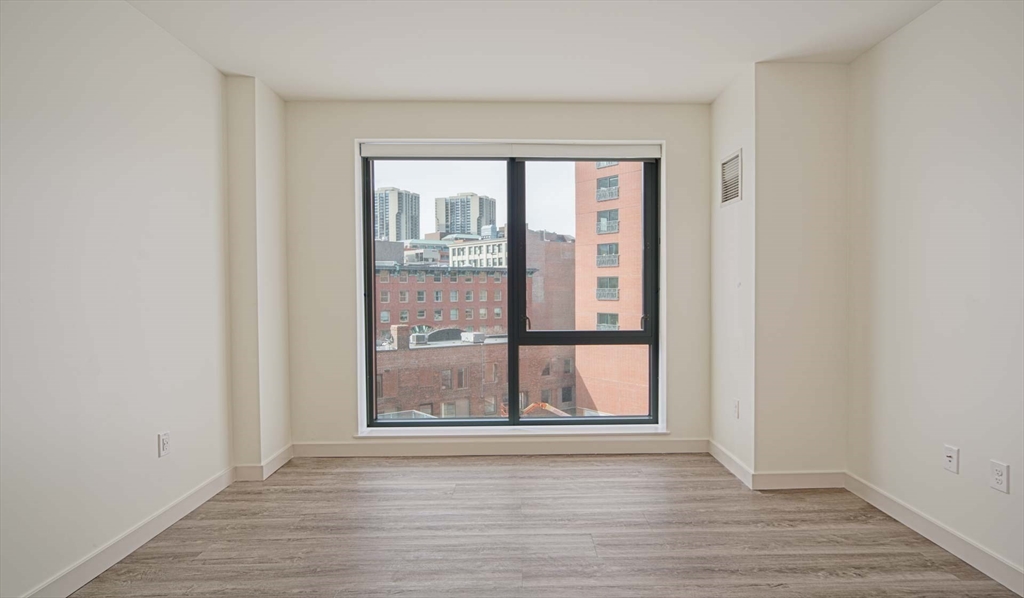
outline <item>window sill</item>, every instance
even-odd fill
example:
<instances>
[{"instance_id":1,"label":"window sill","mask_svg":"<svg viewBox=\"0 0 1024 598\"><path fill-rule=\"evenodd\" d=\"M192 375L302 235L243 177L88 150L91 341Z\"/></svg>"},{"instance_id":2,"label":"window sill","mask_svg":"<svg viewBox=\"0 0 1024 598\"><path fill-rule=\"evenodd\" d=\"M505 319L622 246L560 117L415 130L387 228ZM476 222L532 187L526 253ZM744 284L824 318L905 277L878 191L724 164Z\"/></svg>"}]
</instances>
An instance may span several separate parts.
<instances>
[{"instance_id":1,"label":"window sill","mask_svg":"<svg viewBox=\"0 0 1024 598\"><path fill-rule=\"evenodd\" d=\"M662 435L670 433L659 424L625 424L621 425L608 425L538 426L496 427L492 426L470 427L455 427L363 428L353 438L364 438L396 437L405 438L430 437L504 437L527 436L592 436L615 435Z\"/></svg>"}]
</instances>

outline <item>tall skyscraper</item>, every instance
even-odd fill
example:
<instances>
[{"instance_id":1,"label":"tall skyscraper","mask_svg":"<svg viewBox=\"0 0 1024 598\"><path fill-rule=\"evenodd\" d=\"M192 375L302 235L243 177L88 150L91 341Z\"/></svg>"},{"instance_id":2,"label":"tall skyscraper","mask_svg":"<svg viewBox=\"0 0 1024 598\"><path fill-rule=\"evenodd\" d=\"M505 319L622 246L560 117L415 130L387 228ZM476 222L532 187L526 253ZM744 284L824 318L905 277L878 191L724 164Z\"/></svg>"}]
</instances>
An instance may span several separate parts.
<instances>
[{"instance_id":1,"label":"tall skyscraper","mask_svg":"<svg viewBox=\"0 0 1024 598\"><path fill-rule=\"evenodd\" d=\"M416 193L392 187L378 188L374 193L374 236L375 240L400 241L420 238L420 196Z\"/></svg>"},{"instance_id":2,"label":"tall skyscraper","mask_svg":"<svg viewBox=\"0 0 1024 598\"><path fill-rule=\"evenodd\" d=\"M496 225L496 199L468 192L449 197L435 198L435 215L437 231L442 234L452 234L456 233L482 235L483 226Z\"/></svg>"}]
</instances>

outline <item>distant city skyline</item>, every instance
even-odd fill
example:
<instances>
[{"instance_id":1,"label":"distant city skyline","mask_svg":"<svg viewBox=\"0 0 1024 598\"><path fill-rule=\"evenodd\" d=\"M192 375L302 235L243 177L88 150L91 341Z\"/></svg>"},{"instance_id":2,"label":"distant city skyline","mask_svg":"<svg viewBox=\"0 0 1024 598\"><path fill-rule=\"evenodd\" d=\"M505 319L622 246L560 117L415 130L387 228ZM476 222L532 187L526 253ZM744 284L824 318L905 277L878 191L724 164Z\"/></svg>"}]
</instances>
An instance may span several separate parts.
<instances>
[{"instance_id":1,"label":"distant city skyline","mask_svg":"<svg viewBox=\"0 0 1024 598\"><path fill-rule=\"evenodd\" d=\"M420 195L420 236L437 231L434 215L434 204L437 198L449 197L469 192L494 198L496 203L496 222L499 227L507 225L507 200L506 161L482 161L381 160L374 162L374 189L393 186ZM527 222L531 230L544 230L575 236L575 167L573 162L528 162L527 167Z\"/></svg>"}]
</instances>

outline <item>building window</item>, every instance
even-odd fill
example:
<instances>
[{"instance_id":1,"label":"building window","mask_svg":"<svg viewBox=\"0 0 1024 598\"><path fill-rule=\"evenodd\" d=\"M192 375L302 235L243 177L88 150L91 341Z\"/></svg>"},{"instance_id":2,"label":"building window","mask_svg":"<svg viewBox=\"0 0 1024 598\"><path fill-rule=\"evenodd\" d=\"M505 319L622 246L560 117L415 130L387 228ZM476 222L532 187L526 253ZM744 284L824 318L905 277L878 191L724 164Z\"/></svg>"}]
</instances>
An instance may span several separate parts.
<instances>
[{"instance_id":1,"label":"building window","mask_svg":"<svg viewBox=\"0 0 1024 598\"><path fill-rule=\"evenodd\" d=\"M541 392L541 402L551 404L551 391L548 389L543 389Z\"/></svg>"},{"instance_id":2,"label":"building window","mask_svg":"<svg viewBox=\"0 0 1024 598\"><path fill-rule=\"evenodd\" d=\"M433 403L425 403L418 406L417 410L426 415L433 415Z\"/></svg>"},{"instance_id":3,"label":"building window","mask_svg":"<svg viewBox=\"0 0 1024 598\"><path fill-rule=\"evenodd\" d=\"M443 301L443 296L442 291L434 291L434 301L435 303L439 303Z\"/></svg>"},{"instance_id":4,"label":"building window","mask_svg":"<svg viewBox=\"0 0 1024 598\"><path fill-rule=\"evenodd\" d=\"M383 309L380 313L380 319L381 323L390 323L390 311L384 310Z\"/></svg>"},{"instance_id":5,"label":"building window","mask_svg":"<svg viewBox=\"0 0 1024 598\"><path fill-rule=\"evenodd\" d=\"M619 232L619 220L618 209L612 210L597 211L597 234L610 234Z\"/></svg>"},{"instance_id":6,"label":"building window","mask_svg":"<svg viewBox=\"0 0 1024 598\"><path fill-rule=\"evenodd\" d=\"M380 294L380 299L381 303L389 303L390 301L390 292L388 291L381 291Z\"/></svg>"},{"instance_id":7,"label":"building window","mask_svg":"<svg viewBox=\"0 0 1024 598\"><path fill-rule=\"evenodd\" d=\"M383 374L377 374L375 378L375 394L376 398L383 398L384 394L384 389Z\"/></svg>"},{"instance_id":8,"label":"building window","mask_svg":"<svg viewBox=\"0 0 1024 598\"><path fill-rule=\"evenodd\" d=\"M502 309L500 308L494 308L493 312L495 320L496 319L501 319L502 317Z\"/></svg>"},{"instance_id":9,"label":"building window","mask_svg":"<svg viewBox=\"0 0 1024 598\"><path fill-rule=\"evenodd\" d=\"M597 245L597 267L619 267L619 243L603 243Z\"/></svg>"},{"instance_id":10,"label":"building window","mask_svg":"<svg viewBox=\"0 0 1024 598\"><path fill-rule=\"evenodd\" d=\"M404 270L399 273L399 282L402 283L407 283L408 281L408 273Z\"/></svg>"},{"instance_id":11,"label":"building window","mask_svg":"<svg viewBox=\"0 0 1024 598\"><path fill-rule=\"evenodd\" d=\"M467 283L472 283L474 282L474 278L471 276L467 276L464 278L464 282Z\"/></svg>"},{"instance_id":12,"label":"building window","mask_svg":"<svg viewBox=\"0 0 1024 598\"><path fill-rule=\"evenodd\" d=\"M596 197L597 201L605 201L619 198L619 190L618 175L607 176L597 179L597 190Z\"/></svg>"},{"instance_id":13,"label":"building window","mask_svg":"<svg viewBox=\"0 0 1024 598\"><path fill-rule=\"evenodd\" d=\"M450 320L453 321L457 321L459 318L459 310L457 309L450 309Z\"/></svg>"},{"instance_id":14,"label":"building window","mask_svg":"<svg viewBox=\"0 0 1024 598\"><path fill-rule=\"evenodd\" d=\"M472 302L473 300L473 290L469 290L465 292L465 301L468 302Z\"/></svg>"},{"instance_id":15,"label":"building window","mask_svg":"<svg viewBox=\"0 0 1024 598\"><path fill-rule=\"evenodd\" d=\"M417 318L420 319L425 319L426 317L426 310L417 310Z\"/></svg>"},{"instance_id":16,"label":"building window","mask_svg":"<svg viewBox=\"0 0 1024 598\"><path fill-rule=\"evenodd\" d=\"M442 280L442 275L439 273L434 273L433 277L433 281L436 283L440 283Z\"/></svg>"},{"instance_id":17,"label":"building window","mask_svg":"<svg viewBox=\"0 0 1024 598\"><path fill-rule=\"evenodd\" d=\"M484 407L483 411L485 415L493 415L497 412L496 405L496 401L495 397L485 397L484 402Z\"/></svg>"},{"instance_id":18,"label":"building window","mask_svg":"<svg viewBox=\"0 0 1024 598\"><path fill-rule=\"evenodd\" d=\"M616 161L597 161L596 164L596 168L599 169L605 168L617 165L620 163Z\"/></svg>"},{"instance_id":19,"label":"building window","mask_svg":"<svg viewBox=\"0 0 1024 598\"><path fill-rule=\"evenodd\" d=\"M424 291L417 291L417 302L418 302L422 303L426 301L426 292Z\"/></svg>"},{"instance_id":20,"label":"building window","mask_svg":"<svg viewBox=\"0 0 1024 598\"><path fill-rule=\"evenodd\" d=\"M390 275L388 271L381 271L379 277L379 282L383 283L387 283L390 282Z\"/></svg>"},{"instance_id":21,"label":"building window","mask_svg":"<svg viewBox=\"0 0 1024 598\"><path fill-rule=\"evenodd\" d=\"M450 291L450 302L458 302L459 300L459 292L456 290L452 290L454 291Z\"/></svg>"},{"instance_id":22,"label":"building window","mask_svg":"<svg viewBox=\"0 0 1024 598\"><path fill-rule=\"evenodd\" d=\"M479 294L479 299L482 303L487 301L487 296L488 294L486 290L481 290Z\"/></svg>"},{"instance_id":23,"label":"building window","mask_svg":"<svg viewBox=\"0 0 1024 598\"><path fill-rule=\"evenodd\" d=\"M544 376L549 376L551 370L550 366L550 362L546 362L542 370L541 375Z\"/></svg>"},{"instance_id":24,"label":"building window","mask_svg":"<svg viewBox=\"0 0 1024 598\"><path fill-rule=\"evenodd\" d=\"M604 301L615 301L619 300L619 282L618 277L598 277L597 282L596 299Z\"/></svg>"},{"instance_id":25,"label":"building window","mask_svg":"<svg viewBox=\"0 0 1024 598\"><path fill-rule=\"evenodd\" d=\"M455 402L445 402L442 405L441 418L454 418L456 415Z\"/></svg>"},{"instance_id":26,"label":"building window","mask_svg":"<svg viewBox=\"0 0 1024 598\"><path fill-rule=\"evenodd\" d=\"M399 294L399 299L400 303L408 303L409 298L409 294L408 291L400 291Z\"/></svg>"},{"instance_id":27,"label":"building window","mask_svg":"<svg viewBox=\"0 0 1024 598\"><path fill-rule=\"evenodd\" d=\"M400 317L399 321L403 323L408 322L409 320L409 311L407 310L401 310L400 313Z\"/></svg>"},{"instance_id":28,"label":"building window","mask_svg":"<svg viewBox=\"0 0 1024 598\"><path fill-rule=\"evenodd\" d=\"M502 291L497 289L494 293L494 301L497 302L501 302L502 300Z\"/></svg>"},{"instance_id":29,"label":"building window","mask_svg":"<svg viewBox=\"0 0 1024 598\"><path fill-rule=\"evenodd\" d=\"M459 282L458 281L458 277L457 273L450 273L449 278L450 282L455 283Z\"/></svg>"},{"instance_id":30,"label":"building window","mask_svg":"<svg viewBox=\"0 0 1024 598\"><path fill-rule=\"evenodd\" d=\"M563 361L563 373L567 374L571 374L573 371L572 358L564 358Z\"/></svg>"},{"instance_id":31,"label":"building window","mask_svg":"<svg viewBox=\"0 0 1024 598\"><path fill-rule=\"evenodd\" d=\"M434 312L434 320L437 321L442 321L443 319L443 311L440 309L435 309Z\"/></svg>"},{"instance_id":32,"label":"building window","mask_svg":"<svg viewBox=\"0 0 1024 598\"><path fill-rule=\"evenodd\" d=\"M466 380L466 368L460 368L457 370L456 383L456 388L461 389L466 388L467 381Z\"/></svg>"},{"instance_id":33,"label":"building window","mask_svg":"<svg viewBox=\"0 0 1024 598\"><path fill-rule=\"evenodd\" d=\"M474 310L472 309L466 309L464 315L466 320L473 320L474 318Z\"/></svg>"},{"instance_id":34,"label":"building window","mask_svg":"<svg viewBox=\"0 0 1024 598\"><path fill-rule=\"evenodd\" d=\"M597 313L597 330L611 331L619 329L618 314L614 313Z\"/></svg>"},{"instance_id":35,"label":"building window","mask_svg":"<svg viewBox=\"0 0 1024 598\"><path fill-rule=\"evenodd\" d=\"M421 283L426 281L425 273L419 271L416 275L416 280Z\"/></svg>"},{"instance_id":36,"label":"building window","mask_svg":"<svg viewBox=\"0 0 1024 598\"><path fill-rule=\"evenodd\" d=\"M479 311L479 318L482 320L487 319L487 316L488 312L487 308L480 308Z\"/></svg>"},{"instance_id":37,"label":"building window","mask_svg":"<svg viewBox=\"0 0 1024 598\"><path fill-rule=\"evenodd\" d=\"M496 383L499 382L500 376L500 371L498 363L492 363L492 382Z\"/></svg>"},{"instance_id":38,"label":"building window","mask_svg":"<svg viewBox=\"0 0 1024 598\"><path fill-rule=\"evenodd\" d=\"M561 403L568 403L573 402L573 393L574 387L568 386L566 387L562 387L561 392Z\"/></svg>"},{"instance_id":39,"label":"building window","mask_svg":"<svg viewBox=\"0 0 1024 598\"><path fill-rule=\"evenodd\" d=\"M449 369L441 371L441 390L448 390L452 389L452 371Z\"/></svg>"}]
</instances>

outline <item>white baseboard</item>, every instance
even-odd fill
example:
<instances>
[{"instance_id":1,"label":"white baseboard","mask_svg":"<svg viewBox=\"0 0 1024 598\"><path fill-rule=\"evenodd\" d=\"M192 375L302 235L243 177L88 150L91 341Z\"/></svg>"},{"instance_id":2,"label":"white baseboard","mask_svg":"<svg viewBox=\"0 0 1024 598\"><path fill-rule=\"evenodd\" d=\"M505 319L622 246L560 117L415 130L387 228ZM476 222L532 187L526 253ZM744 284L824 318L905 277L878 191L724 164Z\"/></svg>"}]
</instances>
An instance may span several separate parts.
<instances>
[{"instance_id":1,"label":"white baseboard","mask_svg":"<svg viewBox=\"0 0 1024 598\"><path fill-rule=\"evenodd\" d=\"M846 488L867 502L1003 585L1019 595L1024 596L1024 570L1004 559L978 543L967 538L902 501L851 473L846 473Z\"/></svg>"},{"instance_id":2,"label":"white baseboard","mask_svg":"<svg viewBox=\"0 0 1024 598\"><path fill-rule=\"evenodd\" d=\"M730 452L712 440L708 440L708 452L745 485L749 488L753 488L753 472Z\"/></svg>"},{"instance_id":3,"label":"white baseboard","mask_svg":"<svg viewBox=\"0 0 1024 598\"><path fill-rule=\"evenodd\" d=\"M708 452L708 441L704 439L630 438L611 437L599 439L569 438L565 439L539 438L530 439L498 440L473 438L426 441L422 439L407 440L392 438L365 438L343 442L297 443L293 444L295 457L387 457L410 456L478 456L533 455L618 454L703 453Z\"/></svg>"},{"instance_id":4,"label":"white baseboard","mask_svg":"<svg viewBox=\"0 0 1024 598\"><path fill-rule=\"evenodd\" d=\"M214 476L152 516L56 575L27 594L32 597L68 596L121 560L224 489L234 481L234 468L229 468Z\"/></svg>"},{"instance_id":5,"label":"white baseboard","mask_svg":"<svg viewBox=\"0 0 1024 598\"><path fill-rule=\"evenodd\" d=\"M264 481L289 461L294 455L293 445L289 444L259 465L241 465L235 466L235 481Z\"/></svg>"},{"instance_id":6,"label":"white baseboard","mask_svg":"<svg viewBox=\"0 0 1024 598\"><path fill-rule=\"evenodd\" d=\"M846 473L841 471L812 471L810 472L756 472L752 474L752 489L759 490L804 489L827 488L845 488Z\"/></svg>"}]
</instances>

